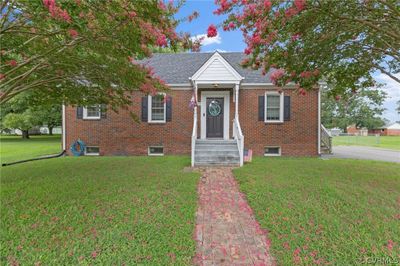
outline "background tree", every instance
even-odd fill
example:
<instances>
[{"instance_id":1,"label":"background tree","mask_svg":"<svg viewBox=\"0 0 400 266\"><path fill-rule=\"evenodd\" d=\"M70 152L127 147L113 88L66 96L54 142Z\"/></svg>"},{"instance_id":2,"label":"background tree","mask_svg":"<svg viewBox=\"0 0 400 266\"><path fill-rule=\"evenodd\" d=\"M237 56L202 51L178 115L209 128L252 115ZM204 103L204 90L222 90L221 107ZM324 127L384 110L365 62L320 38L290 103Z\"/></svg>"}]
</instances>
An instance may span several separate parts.
<instances>
[{"instance_id":1,"label":"background tree","mask_svg":"<svg viewBox=\"0 0 400 266\"><path fill-rule=\"evenodd\" d=\"M397 102L397 106L396 111L397 109L398 114L400 114L400 100L398 101Z\"/></svg>"},{"instance_id":2,"label":"background tree","mask_svg":"<svg viewBox=\"0 0 400 266\"><path fill-rule=\"evenodd\" d=\"M362 88L356 94L349 89L345 92L343 96L338 96L334 97L325 90L322 94L321 100L322 104L321 121L323 125L329 128L339 127L345 132L347 132L347 127L354 124L358 128L366 127L366 128L371 129L383 126L385 124L385 120L381 116L384 110L382 106L387 94L383 91L375 88Z\"/></svg>"},{"instance_id":3,"label":"background tree","mask_svg":"<svg viewBox=\"0 0 400 266\"><path fill-rule=\"evenodd\" d=\"M400 2L396 0L361 1L357 0L331 0L327 1L315 0L299 0L289 1L267 0L263 1L253 0L216 0L220 7L213 12L217 14L229 14L222 26L224 30L241 29L247 46L245 53L252 56L242 64L255 68L262 68L266 74L271 67L276 69L271 78L275 84L282 85L291 82L298 84L300 92L313 87L322 78L331 84L332 94L339 95L356 91L360 88L369 87L375 85L371 74L378 70L400 83L399 79L394 74L400 72ZM216 35L212 24L207 32Z\"/></svg>"},{"instance_id":4,"label":"background tree","mask_svg":"<svg viewBox=\"0 0 400 266\"><path fill-rule=\"evenodd\" d=\"M18 95L9 101L3 104L0 113L0 122L2 131L9 129L18 129L22 131L22 138L29 138L29 130L35 127L38 127L46 125L49 129L49 134L51 134L54 127L61 125L61 103L59 102L38 105L36 101L34 93L28 91Z\"/></svg>"},{"instance_id":5,"label":"background tree","mask_svg":"<svg viewBox=\"0 0 400 266\"><path fill-rule=\"evenodd\" d=\"M181 47L188 48L192 43L189 34L177 34L175 29L179 21L173 18L182 3L151 0L145 1L122 0L118 1L91 1L87 0L65 1L48 0L38 1L22 1L4 0L0 5L2 15L0 19L1 56L0 75L0 103L3 104L22 92L32 91L35 99L43 103L62 102L69 104L82 104L105 103L115 110L130 103L130 91L139 89L147 93L155 93L156 90L165 89L163 81L153 76L151 69L136 63L136 59L151 56L151 47L168 47L173 50Z\"/></svg>"},{"instance_id":6,"label":"background tree","mask_svg":"<svg viewBox=\"0 0 400 266\"><path fill-rule=\"evenodd\" d=\"M10 129L19 129L22 133L22 138L27 139L29 138L29 130L38 124L39 122L36 118L36 116L29 110L26 111L22 113L10 113L6 115L5 116L3 122L3 126Z\"/></svg>"},{"instance_id":7,"label":"background tree","mask_svg":"<svg viewBox=\"0 0 400 266\"><path fill-rule=\"evenodd\" d=\"M49 135L53 135L53 129L58 126L61 126L62 122L62 108L61 104L53 104L51 105L47 105L36 107L33 108L33 112L36 117L37 115L37 120L40 121L40 125L43 126L47 126L49 134Z\"/></svg>"}]
</instances>

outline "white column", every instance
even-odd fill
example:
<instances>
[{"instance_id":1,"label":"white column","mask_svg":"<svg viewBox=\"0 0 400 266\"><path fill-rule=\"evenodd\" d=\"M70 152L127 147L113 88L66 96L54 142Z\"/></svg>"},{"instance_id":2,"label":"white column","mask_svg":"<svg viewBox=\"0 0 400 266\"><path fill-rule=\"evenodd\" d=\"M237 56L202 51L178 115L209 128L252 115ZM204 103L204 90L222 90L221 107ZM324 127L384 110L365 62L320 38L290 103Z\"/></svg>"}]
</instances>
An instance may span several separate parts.
<instances>
[{"instance_id":1,"label":"white column","mask_svg":"<svg viewBox=\"0 0 400 266\"><path fill-rule=\"evenodd\" d=\"M238 104L239 100L238 95L239 97L239 84L235 84L235 119L238 119Z\"/></svg>"}]
</instances>

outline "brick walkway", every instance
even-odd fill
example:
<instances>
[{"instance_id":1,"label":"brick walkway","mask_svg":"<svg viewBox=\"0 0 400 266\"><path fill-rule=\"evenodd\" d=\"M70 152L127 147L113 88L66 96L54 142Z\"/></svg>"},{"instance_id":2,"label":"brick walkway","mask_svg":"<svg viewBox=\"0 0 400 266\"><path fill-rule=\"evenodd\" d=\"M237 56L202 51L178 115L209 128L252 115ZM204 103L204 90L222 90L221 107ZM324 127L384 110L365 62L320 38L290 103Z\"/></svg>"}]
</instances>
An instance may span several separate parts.
<instances>
[{"instance_id":1,"label":"brick walkway","mask_svg":"<svg viewBox=\"0 0 400 266\"><path fill-rule=\"evenodd\" d=\"M269 247L270 243L266 235L265 231L261 229L253 214L252 210L249 206L242 193L239 192L237 184L230 168L208 168L202 169L202 177L198 185L199 203L195 233L195 237L197 244L197 254L194 260L196 265L275 265L272 258L269 254Z\"/></svg>"}]
</instances>

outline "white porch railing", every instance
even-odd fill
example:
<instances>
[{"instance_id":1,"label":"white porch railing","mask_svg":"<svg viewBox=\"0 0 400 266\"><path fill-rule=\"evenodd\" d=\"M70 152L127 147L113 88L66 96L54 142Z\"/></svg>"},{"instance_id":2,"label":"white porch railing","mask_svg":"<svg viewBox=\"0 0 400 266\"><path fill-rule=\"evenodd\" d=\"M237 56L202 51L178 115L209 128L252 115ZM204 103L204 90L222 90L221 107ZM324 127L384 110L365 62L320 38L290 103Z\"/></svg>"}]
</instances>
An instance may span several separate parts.
<instances>
[{"instance_id":1,"label":"white porch railing","mask_svg":"<svg viewBox=\"0 0 400 266\"><path fill-rule=\"evenodd\" d=\"M321 124L321 137L320 142L321 140L321 145L325 146L328 151L328 153L332 153L332 137L329 131Z\"/></svg>"},{"instance_id":2,"label":"white porch railing","mask_svg":"<svg viewBox=\"0 0 400 266\"><path fill-rule=\"evenodd\" d=\"M244 148L244 138L240 125L238 118L234 118L233 121L233 135L234 139L236 139L239 152L240 162L240 166L243 166Z\"/></svg>"},{"instance_id":3,"label":"white porch railing","mask_svg":"<svg viewBox=\"0 0 400 266\"><path fill-rule=\"evenodd\" d=\"M195 106L194 109L193 129L192 133L191 148L191 165L193 168L195 161L195 148L197 136L197 106Z\"/></svg>"}]
</instances>

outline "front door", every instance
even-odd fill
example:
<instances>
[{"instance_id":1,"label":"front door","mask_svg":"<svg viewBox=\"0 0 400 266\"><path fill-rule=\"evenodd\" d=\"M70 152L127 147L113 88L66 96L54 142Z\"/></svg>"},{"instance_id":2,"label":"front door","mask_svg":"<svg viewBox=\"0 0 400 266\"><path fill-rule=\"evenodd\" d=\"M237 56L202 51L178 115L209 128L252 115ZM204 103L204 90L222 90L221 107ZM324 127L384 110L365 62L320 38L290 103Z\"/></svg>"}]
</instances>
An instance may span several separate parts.
<instances>
[{"instance_id":1,"label":"front door","mask_svg":"<svg viewBox=\"0 0 400 266\"><path fill-rule=\"evenodd\" d=\"M206 100L206 137L209 138L223 138L224 136L224 98L220 97L207 97Z\"/></svg>"}]
</instances>

